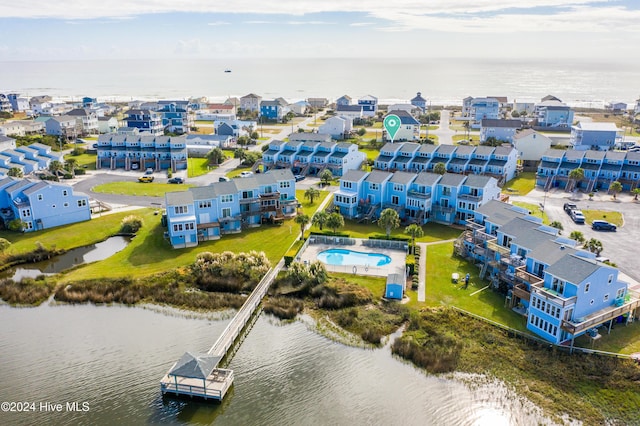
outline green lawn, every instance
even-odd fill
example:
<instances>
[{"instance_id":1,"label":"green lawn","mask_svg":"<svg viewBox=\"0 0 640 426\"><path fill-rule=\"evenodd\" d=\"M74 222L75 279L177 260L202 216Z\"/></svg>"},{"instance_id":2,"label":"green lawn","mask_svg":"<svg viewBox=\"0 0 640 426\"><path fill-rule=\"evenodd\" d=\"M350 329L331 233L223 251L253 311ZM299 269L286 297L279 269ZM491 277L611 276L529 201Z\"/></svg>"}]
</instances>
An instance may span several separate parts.
<instances>
[{"instance_id":1,"label":"green lawn","mask_svg":"<svg viewBox=\"0 0 640 426\"><path fill-rule=\"evenodd\" d=\"M78 168L83 168L89 170L96 170L96 154L85 154L87 153L75 156L70 154L65 155L64 158L66 160L73 159L77 161Z\"/></svg>"},{"instance_id":2,"label":"green lawn","mask_svg":"<svg viewBox=\"0 0 640 426\"><path fill-rule=\"evenodd\" d=\"M226 174L227 177L232 178L239 177L242 172L247 171L251 171L251 167L247 166L238 166L238 167L230 171Z\"/></svg>"},{"instance_id":3,"label":"green lawn","mask_svg":"<svg viewBox=\"0 0 640 426\"><path fill-rule=\"evenodd\" d=\"M546 213L542 212L540 206L536 204L515 201L511 203L514 204L513 205L527 209L530 212L532 216L538 217L543 219L543 224L549 224L550 221Z\"/></svg>"},{"instance_id":4,"label":"green lawn","mask_svg":"<svg viewBox=\"0 0 640 426\"><path fill-rule=\"evenodd\" d=\"M610 334L607 334L606 330L599 331L604 336L593 344L591 339L585 335L580 336L575 340L575 345L581 347L609 352L627 354L631 354L636 352L640 352L640 322L637 321L629 325L615 324Z\"/></svg>"},{"instance_id":5,"label":"green lawn","mask_svg":"<svg viewBox=\"0 0 640 426\"><path fill-rule=\"evenodd\" d=\"M582 210L586 220L586 224L591 224L595 220L604 220L608 222L612 223L619 227L623 225L623 217L621 213L616 211L590 210Z\"/></svg>"},{"instance_id":6,"label":"green lawn","mask_svg":"<svg viewBox=\"0 0 640 426\"><path fill-rule=\"evenodd\" d=\"M375 236L380 236L385 237L385 230L376 224L364 223L359 223L355 221L345 219L345 227L339 230L339 232L348 234L352 238L369 238ZM420 242L431 242L457 238L462 231L438 224L432 223L428 223L422 227L425 235L416 241ZM404 232L405 227L401 227L391 231L391 237L397 237L410 238ZM318 227L314 226L311 230L313 232L321 232ZM328 231L325 227L324 231Z\"/></svg>"},{"instance_id":7,"label":"green lawn","mask_svg":"<svg viewBox=\"0 0 640 426\"><path fill-rule=\"evenodd\" d=\"M365 148L359 148L359 151L365 153L366 156L368 160L372 160L373 161L379 156L380 152L381 151L373 149Z\"/></svg>"},{"instance_id":8,"label":"green lawn","mask_svg":"<svg viewBox=\"0 0 640 426\"><path fill-rule=\"evenodd\" d=\"M515 178L506 183L502 190L504 192L508 194L519 195L525 195L535 188L536 176L536 172L522 172Z\"/></svg>"},{"instance_id":9,"label":"green lawn","mask_svg":"<svg viewBox=\"0 0 640 426\"><path fill-rule=\"evenodd\" d=\"M102 241L118 232L123 218L130 215L141 215L146 222L154 219L153 209L142 209L139 210L106 214L91 220L35 232L23 233L18 233L7 231L0 231L0 238L5 238L13 243L6 252L12 254L31 252L35 248L38 242L48 249L54 248L67 250L92 244Z\"/></svg>"},{"instance_id":10,"label":"green lawn","mask_svg":"<svg viewBox=\"0 0 640 426\"><path fill-rule=\"evenodd\" d=\"M208 158L188 158L188 177L195 177L207 174L209 171L214 169L214 167L210 166Z\"/></svg>"},{"instance_id":11,"label":"green lawn","mask_svg":"<svg viewBox=\"0 0 640 426\"><path fill-rule=\"evenodd\" d=\"M336 278L343 279L348 282L352 282L370 290L374 296L374 298L384 295L386 284L386 277L364 276L351 274L339 273L335 273L331 272L329 275Z\"/></svg>"},{"instance_id":12,"label":"green lawn","mask_svg":"<svg viewBox=\"0 0 640 426\"><path fill-rule=\"evenodd\" d=\"M426 271L426 304L430 306L451 305L521 331L526 331L526 324L523 317L504 307L505 297L487 288L483 290L489 283L479 278L479 269L469 262L463 259L453 255L453 242L444 243L427 246ZM452 283L451 276L456 271L462 278L469 272L471 278L468 288L463 288L463 279L456 284ZM421 303L411 301L413 305L421 306Z\"/></svg>"},{"instance_id":13,"label":"green lawn","mask_svg":"<svg viewBox=\"0 0 640 426\"><path fill-rule=\"evenodd\" d=\"M152 182L148 183L125 181L121 181L102 184L94 187L93 192L112 194L135 196L149 196L160 197L165 195L165 193L170 192L186 191L186 190L193 185L184 184L176 185L178 184L156 183Z\"/></svg>"},{"instance_id":14,"label":"green lawn","mask_svg":"<svg viewBox=\"0 0 640 426\"><path fill-rule=\"evenodd\" d=\"M304 197L305 190L296 190L296 197L302 206L302 212L310 217L314 216L313 215L324 200L330 193L321 189L319 198L315 199L313 204L310 203L309 200Z\"/></svg>"}]
</instances>

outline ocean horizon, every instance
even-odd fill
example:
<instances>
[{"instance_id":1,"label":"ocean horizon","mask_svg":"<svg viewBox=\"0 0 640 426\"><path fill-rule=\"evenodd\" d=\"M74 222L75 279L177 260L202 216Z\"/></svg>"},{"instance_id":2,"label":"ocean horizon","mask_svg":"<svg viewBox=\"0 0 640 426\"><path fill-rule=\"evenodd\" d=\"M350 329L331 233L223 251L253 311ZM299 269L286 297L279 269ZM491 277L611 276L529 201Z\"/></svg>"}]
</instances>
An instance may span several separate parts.
<instances>
[{"instance_id":1,"label":"ocean horizon","mask_svg":"<svg viewBox=\"0 0 640 426\"><path fill-rule=\"evenodd\" d=\"M291 102L312 97L324 97L333 100L345 94L355 98L369 94L379 98L381 104L407 102L419 92L433 105L461 105L464 97L506 96L510 102L515 100L536 102L550 93L573 107L601 108L610 101L634 104L640 93L637 68L632 64L577 60L468 59L354 58L219 58L215 59L164 59L60 61L0 61L0 93L18 93L27 97L45 94L64 100L78 100L86 95L106 102L159 99L184 99L205 95L212 102L222 101L231 96L240 97L253 92L267 99L282 97Z\"/></svg>"}]
</instances>

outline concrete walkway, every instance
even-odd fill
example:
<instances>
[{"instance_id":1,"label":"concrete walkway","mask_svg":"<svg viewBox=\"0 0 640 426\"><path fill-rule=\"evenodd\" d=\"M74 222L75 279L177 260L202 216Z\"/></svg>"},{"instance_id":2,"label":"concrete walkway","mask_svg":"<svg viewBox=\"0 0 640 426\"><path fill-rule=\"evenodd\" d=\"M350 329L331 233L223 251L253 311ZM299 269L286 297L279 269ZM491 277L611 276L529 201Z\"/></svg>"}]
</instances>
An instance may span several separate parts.
<instances>
[{"instance_id":1,"label":"concrete walkway","mask_svg":"<svg viewBox=\"0 0 640 426\"><path fill-rule=\"evenodd\" d=\"M419 279L418 288L418 296L417 298L418 302L426 302L426 265L427 247L427 243L417 243L417 246L420 247L420 251L419 266L418 264L419 271L418 275Z\"/></svg>"}]
</instances>

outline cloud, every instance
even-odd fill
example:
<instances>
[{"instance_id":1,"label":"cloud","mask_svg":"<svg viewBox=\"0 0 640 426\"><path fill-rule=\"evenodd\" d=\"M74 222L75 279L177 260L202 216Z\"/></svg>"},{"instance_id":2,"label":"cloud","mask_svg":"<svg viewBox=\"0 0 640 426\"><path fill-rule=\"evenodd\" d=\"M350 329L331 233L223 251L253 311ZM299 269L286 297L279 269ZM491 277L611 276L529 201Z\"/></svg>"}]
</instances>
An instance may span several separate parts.
<instances>
[{"instance_id":1,"label":"cloud","mask_svg":"<svg viewBox=\"0 0 640 426\"><path fill-rule=\"evenodd\" d=\"M216 21L214 22L210 22L206 24L209 26L217 26L230 25L230 22L222 21Z\"/></svg>"},{"instance_id":2,"label":"cloud","mask_svg":"<svg viewBox=\"0 0 640 426\"><path fill-rule=\"evenodd\" d=\"M292 25L333 25L337 24L335 22L319 21L289 21L285 24Z\"/></svg>"},{"instance_id":3,"label":"cloud","mask_svg":"<svg viewBox=\"0 0 640 426\"><path fill-rule=\"evenodd\" d=\"M348 25L355 27L362 27L374 25L376 23L370 22L355 22Z\"/></svg>"},{"instance_id":4,"label":"cloud","mask_svg":"<svg viewBox=\"0 0 640 426\"><path fill-rule=\"evenodd\" d=\"M256 25L274 24L277 23L273 21L259 20L253 20L249 21L244 21L243 24Z\"/></svg>"}]
</instances>

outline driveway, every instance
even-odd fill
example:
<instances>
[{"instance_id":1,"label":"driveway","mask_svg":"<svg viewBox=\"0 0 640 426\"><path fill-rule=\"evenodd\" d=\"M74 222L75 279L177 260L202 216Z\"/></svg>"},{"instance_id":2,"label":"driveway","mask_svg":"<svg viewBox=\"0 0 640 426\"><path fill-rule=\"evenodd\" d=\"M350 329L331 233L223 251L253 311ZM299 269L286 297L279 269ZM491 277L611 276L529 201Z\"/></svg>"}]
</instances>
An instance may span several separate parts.
<instances>
[{"instance_id":1,"label":"driveway","mask_svg":"<svg viewBox=\"0 0 640 426\"><path fill-rule=\"evenodd\" d=\"M619 194L615 202L609 194L596 193L592 201L586 194L578 193L570 193L560 190L548 191L546 198L544 192L539 189L535 189L525 196L511 196L511 201L523 201L538 205L544 203L545 209L550 221L559 221L563 227L562 236L567 237L575 230L582 232L587 240L594 238L602 242L604 249L600 256L608 257L623 273L640 282L640 261L638 261L636 250L640 241L640 202L633 201L633 196L628 194ZM617 211L622 213L624 222L617 232L595 231L587 224L580 225L573 222L570 217L563 209L563 204L570 201L574 202L580 209L589 210Z\"/></svg>"},{"instance_id":2,"label":"driveway","mask_svg":"<svg viewBox=\"0 0 640 426\"><path fill-rule=\"evenodd\" d=\"M429 133L430 134L438 136L439 144L444 144L451 145L454 143L452 138L455 133L456 132L450 129L450 111L443 109L441 113L439 128L434 130L430 130Z\"/></svg>"}]
</instances>

